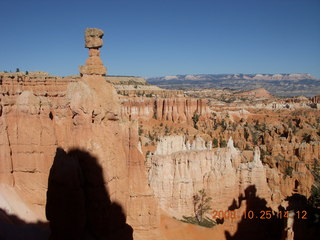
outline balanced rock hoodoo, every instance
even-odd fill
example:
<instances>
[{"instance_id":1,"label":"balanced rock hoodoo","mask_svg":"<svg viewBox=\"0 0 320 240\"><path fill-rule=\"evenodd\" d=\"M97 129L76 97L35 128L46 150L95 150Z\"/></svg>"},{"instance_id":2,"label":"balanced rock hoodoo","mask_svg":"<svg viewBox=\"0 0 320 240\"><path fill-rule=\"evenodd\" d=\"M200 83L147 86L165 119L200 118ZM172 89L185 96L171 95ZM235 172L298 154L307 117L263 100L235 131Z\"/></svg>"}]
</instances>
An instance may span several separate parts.
<instances>
[{"instance_id":1,"label":"balanced rock hoodoo","mask_svg":"<svg viewBox=\"0 0 320 240\"><path fill-rule=\"evenodd\" d=\"M89 57L86 62L85 66L80 66L79 70L81 75L104 75L108 72L107 71L101 60L100 56L100 52L99 48L102 47L103 43L102 36L103 38L104 33L102 30L95 28L87 28L85 32L85 47L89 49Z\"/></svg>"}]
</instances>

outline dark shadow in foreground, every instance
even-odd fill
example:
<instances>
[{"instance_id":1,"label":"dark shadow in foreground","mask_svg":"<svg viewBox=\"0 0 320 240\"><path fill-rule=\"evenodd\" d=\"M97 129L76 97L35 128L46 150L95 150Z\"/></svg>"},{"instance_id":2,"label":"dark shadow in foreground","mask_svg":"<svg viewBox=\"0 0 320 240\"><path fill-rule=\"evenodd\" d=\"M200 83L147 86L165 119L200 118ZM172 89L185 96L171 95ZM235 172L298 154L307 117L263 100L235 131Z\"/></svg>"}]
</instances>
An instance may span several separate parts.
<instances>
[{"instance_id":1,"label":"dark shadow in foreground","mask_svg":"<svg viewBox=\"0 0 320 240\"><path fill-rule=\"evenodd\" d=\"M320 209L314 207L310 204L305 196L298 194L294 194L291 196L286 198L289 204L287 210L295 212L293 227L294 237L295 240L314 240L319 239L320 235Z\"/></svg>"},{"instance_id":2,"label":"dark shadow in foreground","mask_svg":"<svg viewBox=\"0 0 320 240\"><path fill-rule=\"evenodd\" d=\"M67 153L62 149L58 147L50 172L48 184L46 211L46 216L50 223L51 235L50 240L79 239L115 239L130 240L134 238L132 236L133 230L126 222L126 218L120 205L111 201L104 184L103 171L96 158L89 153L78 149L71 150Z\"/></svg>"},{"instance_id":3,"label":"dark shadow in foreground","mask_svg":"<svg viewBox=\"0 0 320 240\"><path fill-rule=\"evenodd\" d=\"M271 208L267 207L266 199L260 198L256 195L256 187L252 185L245 190L245 196L240 196L238 200L238 206L235 199L229 209L237 211L240 207L243 200L246 200L246 208L245 213L238 225L236 233L232 236L228 231L225 231L225 235L227 240L255 239L264 240L286 239L287 232L285 230L288 217L288 211L295 211L293 230L295 240L309 240L318 239L320 235L319 213L319 209L313 208L308 202L305 196L295 194L287 198L288 206L285 210L282 206L278 206L278 213L273 213ZM305 219L303 217L306 212Z\"/></svg>"},{"instance_id":4,"label":"dark shadow in foreground","mask_svg":"<svg viewBox=\"0 0 320 240\"><path fill-rule=\"evenodd\" d=\"M49 238L49 233L48 224L43 222L39 221L35 223L28 223L16 216L8 213L4 210L0 208L0 240L24 240L28 239L37 240L44 240Z\"/></svg>"},{"instance_id":5,"label":"dark shadow in foreground","mask_svg":"<svg viewBox=\"0 0 320 240\"><path fill-rule=\"evenodd\" d=\"M281 239L282 232L283 226L283 220L272 214L272 209L267 207L267 203L265 199L259 198L256 194L257 190L255 186L251 185L245 189L245 196L241 195L238 200L239 205L238 206L234 200L233 204L228 209L236 211L240 207L243 200L247 201L246 202L246 207L245 214L243 215L241 220L238 224L237 232L232 236L226 230L225 235L227 240L250 239L268 240Z\"/></svg>"}]
</instances>

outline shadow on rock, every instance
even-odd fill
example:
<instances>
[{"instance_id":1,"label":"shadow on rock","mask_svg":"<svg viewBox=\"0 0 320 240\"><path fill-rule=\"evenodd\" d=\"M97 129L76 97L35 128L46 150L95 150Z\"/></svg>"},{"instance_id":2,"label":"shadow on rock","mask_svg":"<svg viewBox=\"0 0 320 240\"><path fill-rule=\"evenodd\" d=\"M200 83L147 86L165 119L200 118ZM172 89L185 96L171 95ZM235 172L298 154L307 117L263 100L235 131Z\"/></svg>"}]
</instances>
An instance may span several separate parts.
<instances>
[{"instance_id":1,"label":"shadow on rock","mask_svg":"<svg viewBox=\"0 0 320 240\"><path fill-rule=\"evenodd\" d=\"M246 208L245 213L241 220L238 224L237 232L233 236L227 231L225 232L225 236L227 240L254 239L264 240L268 240L281 239L284 223L283 219L279 219L275 214L272 214L272 208L267 207L267 203L265 199L259 198L256 194L257 190L255 186L251 185L245 189L245 196L241 195L238 200L239 204L237 206L235 199L229 209L237 211L238 208L240 208L242 201L246 201Z\"/></svg>"},{"instance_id":2,"label":"shadow on rock","mask_svg":"<svg viewBox=\"0 0 320 240\"><path fill-rule=\"evenodd\" d=\"M48 239L50 234L48 228L47 223L41 222L40 221L36 223L28 223L16 216L11 214L8 214L5 210L1 209L0 210L0 239L3 240L26 240L24 239L41 240Z\"/></svg>"},{"instance_id":3,"label":"shadow on rock","mask_svg":"<svg viewBox=\"0 0 320 240\"><path fill-rule=\"evenodd\" d=\"M58 147L50 172L48 183L46 211L46 216L50 223L51 234L50 239L54 240L75 239L115 239L132 240L133 229L126 222L126 217L121 206L115 202L111 202L103 178L103 171L96 158L89 153L78 149L71 150L67 153L62 149Z\"/></svg>"},{"instance_id":4,"label":"shadow on rock","mask_svg":"<svg viewBox=\"0 0 320 240\"><path fill-rule=\"evenodd\" d=\"M299 194L295 194L285 199L288 203L287 209L279 205L278 210L278 214L272 212L272 209L267 207L267 203L265 199L256 196L256 188L253 184L245 190L245 196L240 196L238 200L238 205L235 199L229 209L230 210L236 210L240 208L242 201L246 200L246 214L242 218L238 224L237 232L233 236L227 231L225 231L226 240L251 239L268 240L279 239L312 240L318 239L320 235L320 209L314 207L310 204L305 196ZM293 222L293 236L290 232L288 226L289 218L289 212L294 213Z\"/></svg>"},{"instance_id":5,"label":"shadow on rock","mask_svg":"<svg viewBox=\"0 0 320 240\"><path fill-rule=\"evenodd\" d=\"M314 207L310 204L305 196L296 193L291 196L286 198L289 204L287 208L288 211L294 211L294 222L293 226L294 238L296 240L313 240L319 239L320 233L320 209Z\"/></svg>"}]
</instances>

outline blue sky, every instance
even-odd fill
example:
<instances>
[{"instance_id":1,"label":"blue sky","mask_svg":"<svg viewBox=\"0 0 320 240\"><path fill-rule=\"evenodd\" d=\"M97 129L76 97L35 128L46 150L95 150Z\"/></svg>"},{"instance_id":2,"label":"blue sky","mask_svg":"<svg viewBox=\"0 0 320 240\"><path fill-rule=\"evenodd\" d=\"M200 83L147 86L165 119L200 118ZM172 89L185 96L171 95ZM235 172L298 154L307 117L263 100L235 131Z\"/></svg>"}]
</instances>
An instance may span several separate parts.
<instances>
[{"instance_id":1,"label":"blue sky","mask_svg":"<svg viewBox=\"0 0 320 240\"><path fill-rule=\"evenodd\" d=\"M105 31L104 45L101 51L102 59L110 75L134 75L146 77L181 74L222 73L311 73L320 79L320 0L314 0L118 0L94 0L90 1L74 0L0 0L1 13L0 18L0 70L14 71L17 67L24 71L47 71L52 74L65 76L78 73L78 66L84 64L87 57L87 51L84 47L84 31L86 27L98 27Z\"/></svg>"}]
</instances>

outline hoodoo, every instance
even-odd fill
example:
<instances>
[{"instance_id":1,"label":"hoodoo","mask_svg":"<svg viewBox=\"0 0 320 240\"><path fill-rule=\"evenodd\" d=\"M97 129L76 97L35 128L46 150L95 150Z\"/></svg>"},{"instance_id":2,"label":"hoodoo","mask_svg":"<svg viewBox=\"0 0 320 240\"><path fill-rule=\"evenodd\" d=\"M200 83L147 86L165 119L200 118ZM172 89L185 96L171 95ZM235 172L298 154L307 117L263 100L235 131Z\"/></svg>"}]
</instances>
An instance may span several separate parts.
<instances>
[{"instance_id":1,"label":"hoodoo","mask_svg":"<svg viewBox=\"0 0 320 240\"><path fill-rule=\"evenodd\" d=\"M89 57L86 62L85 66L80 66L80 74L83 75L104 75L108 72L104 66L100 57L100 52L99 48L103 47L103 42L102 38L104 34L105 33L101 30L96 28L87 28L85 32L85 47L89 49Z\"/></svg>"}]
</instances>

